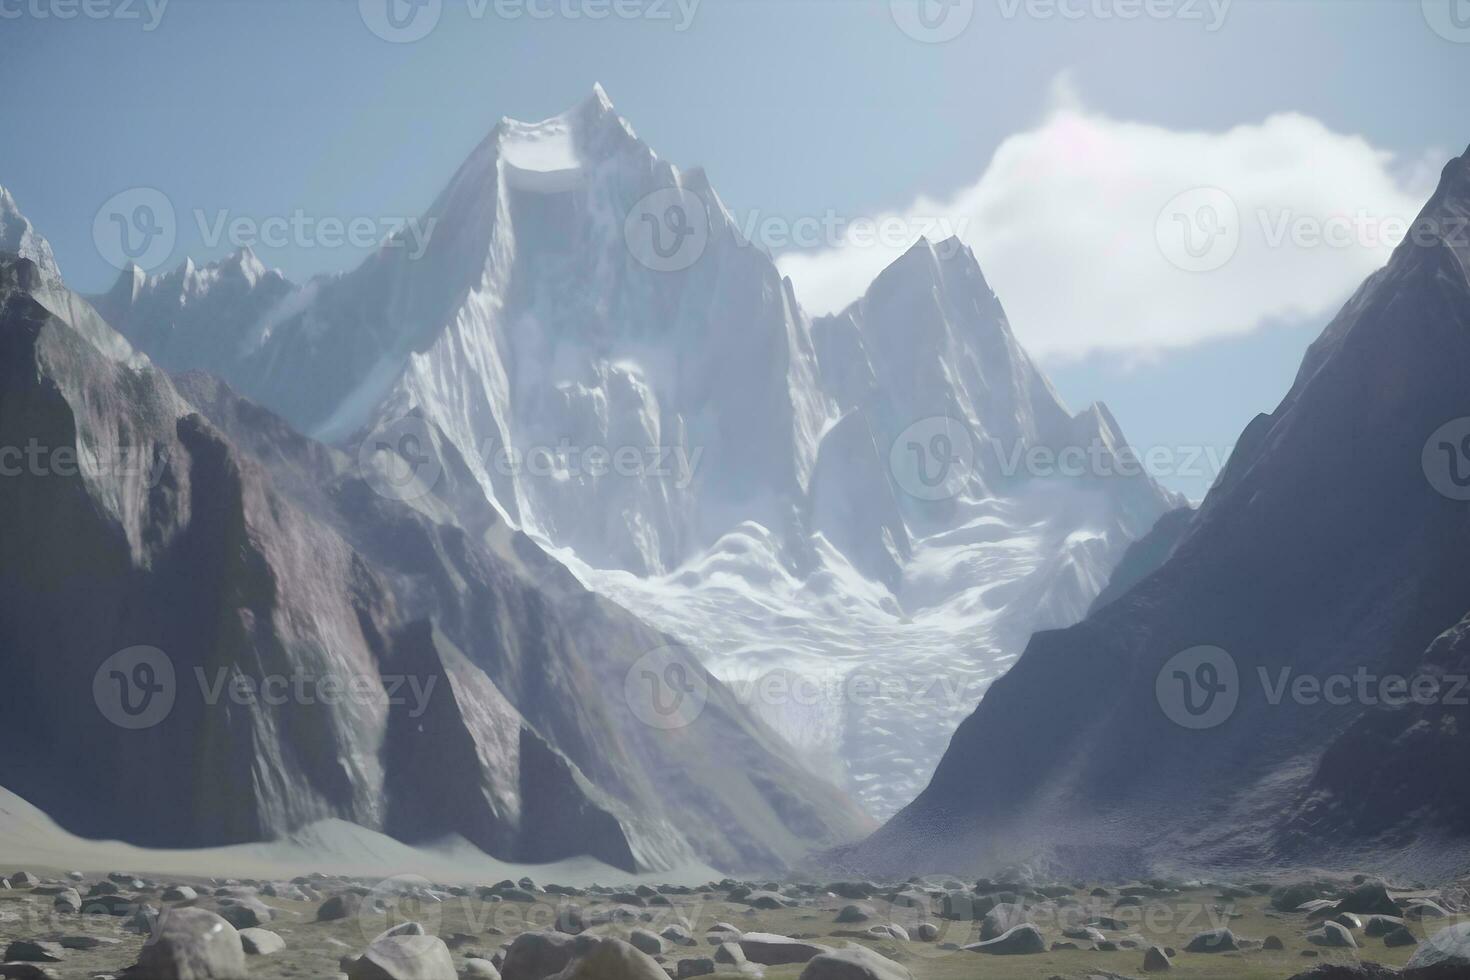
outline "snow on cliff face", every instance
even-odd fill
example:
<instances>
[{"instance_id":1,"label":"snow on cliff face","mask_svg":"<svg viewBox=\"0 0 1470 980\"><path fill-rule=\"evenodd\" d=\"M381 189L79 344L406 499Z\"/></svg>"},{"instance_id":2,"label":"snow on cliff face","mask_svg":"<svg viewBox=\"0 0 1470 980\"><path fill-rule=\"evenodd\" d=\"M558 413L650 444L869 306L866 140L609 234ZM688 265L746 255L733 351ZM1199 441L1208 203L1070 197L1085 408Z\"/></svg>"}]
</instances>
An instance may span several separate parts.
<instances>
[{"instance_id":1,"label":"snow on cliff face","mask_svg":"<svg viewBox=\"0 0 1470 980\"><path fill-rule=\"evenodd\" d=\"M716 673L738 684L769 673L819 682L832 693L794 695L746 684L747 700L817 764L844 779L873 813L883 816L922 788L951 731L1034 630L1078 620L1127 546L1172 503L1148 478L1040 478L1017 464L1026 449L1124 445L1105 409L1070 415L1017 343L972 254L956 241L918 244L876 280L865 298L838 316L810 321L766 254L746 241L701 171L681 171L655 156L598 90L578 108L539 124L503 120L462 165L420 223L430 234L421 255L391 239L354 272L284 287L237 256L202 295L192 269L140 283L131 275L98 304L141 347L169 367L206 367L316 437L354 447L369 433L398 442L403 417L425 418L455 445L485 493L508 519L553 549L583 580L704 652ZM182 313L158 328L158 295L176 310L180 293L195 316L218 304L228 330L192 330Z\"/></svg>"}]
</instances>

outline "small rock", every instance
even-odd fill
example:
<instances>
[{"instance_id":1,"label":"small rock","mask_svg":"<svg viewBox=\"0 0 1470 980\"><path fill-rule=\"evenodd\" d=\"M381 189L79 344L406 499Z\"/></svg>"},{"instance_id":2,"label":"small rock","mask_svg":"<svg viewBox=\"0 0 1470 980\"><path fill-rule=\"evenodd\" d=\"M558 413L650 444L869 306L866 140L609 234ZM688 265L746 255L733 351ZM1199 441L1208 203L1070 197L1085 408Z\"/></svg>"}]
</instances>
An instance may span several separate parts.
<instances>
[{"instance_id":1,"label":"small rock","mask_svg":"<svg viewBox=\"0 0 1470 980\"><path fill-rule=\"evenodd\" d=\"M80 913L82 906L82 898L76 889L67 887L57 893L53 901L53 907L56 911L66 913Z\"/></svg>"},{"instance_id":2,"label":"small rock","mask_svg":"<svg viewBox=\"0 0 1470 980\"><path fill-rule=\"evenodd\" d=\"M1142 967L1145 972L1159 972L1171 970L1172 965L1169 958L1161 947L1155 945L1149 947L1145 954Z\"/></svg>"},{"instance_id":3,"label":"small rock","mask_svg":"<svg viewBox=\"0 0 1470 980\"><path fill-rule=\"evenodd\" d=\"M1411 931L1402 925L1383 936L1384 947L1395 948L1416 945L1418 940Z\"/></svg>"},{"instance_id":4,"label":"small rock","mask_svg":"<svg viewBox=\"0 0 1470 980\"><path fill-rule=\"evenodd\" d=\"M714 959L707 957L682 959L678 961L676 973L678 980L684 980L688 978L709 975L715 973L716 969Z\"/></svg>"},{"instance_id":5,"label":"small rock","mask_svg":"<svg viewBox=\"0 0 1470 980\"><path fill-rule=\"evenodd\" d=\"M1230 951L1235 951L1239 948L1234 935L1229 929L1216 929L1201 932L1193 936L1185 948L1185 952L1196 953L1218 953Z\"/></svg>"},{"instance_id":6,"label":"small rock","mask_svg":"<svg viewBox=\"0 0 1470 980\"><path fill-rule=\"evenodd\" d=\"M1404 920L1398 916L1376 915L1370 915L1364 923L1364 935L1371 937L1384 936L1404 926Z\"/></svg>"},{"instance_id":7,"label":"small rock","mask_svg":"<svg viewBox=\"0 0 1470 980\"><path fill-rule=\"evenodd\" d=\"M5 951L4 960L15 962L46 963L60 962L64 957L64 950L57 943L50 942L18 940L10 943Z\"/></svg>"},{"instance_id":8,"label":"small rock","mask_svg":"<svg viewBox=\"0 0 1470 980\"><path fill-rule=\"evenodd\" d=\"M285 942L277 933L261 928L246 928L239 931L244 952L248 955L271 955L285 948Z\"/></svg>"},{"instance_id":9,"label":"small rock","mask_svg":"<svg viewBox=\"0 0 1470 980\"><path fill-rule=\"evenodd\" d=\"M1334 948L1357 948L1357 944L1349 931L1337 922L1333 921L1325 921L1319 929L1307 934L1306 939L1315 945Z\"/></svg>"},{"instance_id":10,"label":"small rock","mask_svg":"<svg viewBox=\"0 0 1470 980\"><path fill-rule=\"evenodd\" d=\"M345 892L327 899L319 908L317 914L317 922L323 922L336 921L357 915L360 910L362 902L362 896L353 892Z\"/></svg>"}]
</instances>

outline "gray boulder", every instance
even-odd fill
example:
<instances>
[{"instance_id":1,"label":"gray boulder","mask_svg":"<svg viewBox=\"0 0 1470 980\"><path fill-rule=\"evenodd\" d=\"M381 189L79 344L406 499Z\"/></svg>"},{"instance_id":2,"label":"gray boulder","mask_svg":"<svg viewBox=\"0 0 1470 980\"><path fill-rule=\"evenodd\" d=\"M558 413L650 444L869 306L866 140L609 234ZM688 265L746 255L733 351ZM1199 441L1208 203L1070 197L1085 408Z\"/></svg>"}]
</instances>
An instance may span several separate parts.
<instances>
[{"instance_id":1,"label":"gray boulder","mask_svg":"<svg viewBox=\"0 0 1470 980\"><path fill-rule=\"evenodd\" d=\"M716 970L715 961L709 957L684 958L678 961L676 973L678 980L684 980L688 978L714 974Z\"/></svg>"},{"instance_id":2,"label":"gray boulder","mask_svg":"<svg viewBox=\"0 0 1470 980\"><path fill-rule=\"evenodd\" d=\"M262 928L251 927L240 930L240 936L244 952L248 955L270 955L285 949L285 943L282 937L276 933Z\"/></svg>"},{"instance_id":3,"label":"gray boulder","mask_svg":"<svg viewBox=\"0 0 1470 980\"><path fill-rule=\"evenodd\" d=\"M236 928L214 912L195 908L170 909L161 915L151 936L139 953L137 973L152 980L237 980L246 976L243 946Z\"/></svg>"},{"instance_id":4,"label":"gray boulder","mask_svg":"<svg viewBox=\"0 0 1470 980\"><path fill-rule=\"evenodd\" d=\"M1024 908L1018 904L1005 903L997 905L985 914L981 924L980 937L981 941L988 941L999 937L1020 925L1029 923L1029 917Z\"/></svg>"},{"instance_id":5,"label":"gray boulder","mask_svg":"<svg viewBox=\"0 0 1470 980\"><path fill-rule=\"evenodd\" d=\"M1407 927L1401 926L1383 936L1384 947L1395 948L1416 945L1419 940Z\"/></svg>"},{"instance_id":6,"label":"gray boulder","mask_svg":"<svg viewBox=\"0 0 1470 980\"><path fill-rule=\"evenodd\" d=\"M737 942L727 942L719 943L714 952L713 957L716 963L724 965L739 967L747 962L743 952Z\"/></svg>"},{"instance_id":7,"label":"gray boulder","mask_svg":"<svg viewBox=\"0 0 1470 980\"><path fill-rule=\"evenodd\" d=\"M1165 950L1161 947L1155 945L1149 947L1145 954L1142 967L1145 972L1162 972L1170 970L1173 966Z\"/></svg>"},{"instance_id":8,"label":"gray boulder","mask_svg":"<svg viewBox=\"0 0 1470 980\"><path fill-rule=\"evenodd\" d=\"M52 942L17 940L9 944L3 957L5 961L17 962L44 963L60 962L64 957L64 950L57 944Z\"/></svg>"},{"instance_id":9,"label":"gray boulder","mask_svg":"<svg viewBox=\"0 0 1470 980\"><path fill-rule=\"evenodd\" d=\"M668 975L657 962L628 943L614 938L602 938L585 943L576 957L556 976L556 980L668 980Z\"/></svg>"},{"instance_id":10,"label":"gray boulder","mask_svg":"<svg viewBox=\"0 0 1470 980\"><path fill-rule=\"evenodd\" d=\"M800 976L800 980L913 980L910 972L900 964L864 947L850 946L843 949L820 954L808 961Z\"/></svg>"},{"instance_id":11,"label":"gray boulder","mask_svg":"<svg viewBox=\"0 0 1470 980\"><path fill-rule=\"evenodd\" d=\"M1185 952L1196 953L1218 953L1230 951L1235 951L1239 949L1235 935L1228 929L1216 929L1201 932L1195 935L1185 947Z\"/></svg>"},{"instance_id":12,"label":"gray boulder","mask_svg":"<svg viewBox=\"0 0 1470 980\"><path fill-rule=\"evenodd\" d=\"M571 962L577 940L567 934L555 931L521 933L510 945L500 972L504 980L544 980L561 972Z\"/></svg>"},{"instance_id":13,"label":"gray boulder","mask_svg":"<svg viewBox=\"0 0 1470 980\"><path fill-rule=\"evenodd\" d=\"M1440 930L1419 945L1405 966L1403 976L1417 980L1438 980L1438 978L1463 977L1470 974L1470 921Z\"/></svg>"},{"instance_id":14,"label":"gray boulder","mask_svg":"<svg viewBox=\"0 0 1470 980\"><path fill-rule=\"evenodd\" d=\"M737 941L748 962L769 966L777 966L809 962L814 957L831 951L830 947L819 944L769 933L746 933Z\"/></svg>"},{"instance_id":15,"label":"gray boulder","mask_svg":"<svg viewBox=\"0 0 1470 980\"><path fill-rule=\"evenodd\" d=\"M345 892L328 898L319 908L317 914L317 921L322 922L336 921L357 915L361 907L362 901L362 896L354 892Z\"/></svg>"},{"instance_id":16,"label":"gray boulder","mask_svg":"<svg viewBox=\"0 0 1470 980\"><path fill-rule=\"evenodd\" d=\"M1404 920L1398 916L1376 915L1369 915L1364 924L1364 935L1371 937L1377 937L1384 936L1404 926Z\"/></svg>"},{"instance_id":17,"label":"gray boulder","mask_svg":"<svg viewBox=\"0 0 1470 980\"><path fill-rule=\"evenodd\" d=\"M1046 952L1048 947L1044 937L1036 926L1028 922L1015 926L996 938L978 943L964 946L964 950L995 955L1026 955Z\"/></svg>"},{"instance_id":18,"label":"gray boulder","mask_svg":"<svg viewBox=\"0 0 1470 980\"><path fill-rule=\"evenodd\" d=\"M422 928L415 923L405 923L378 936L347 971L349 980L453 980L457 975L453 960L446 944L439 937L422 934Z\"/></svg>"},{"instance_id":19,"label":"gray boulder","mask_svg":"<svg viewBox=\"0 0 1470 980\"><path fill-rule=\"evenodd\" d=\"M1306 939L1315 945L1333 948L1357 948L1357 944L1350 931L1342 925L1334 921L1325 921L1319 929L1307 934Z\"/></svg>"}]
</instances>

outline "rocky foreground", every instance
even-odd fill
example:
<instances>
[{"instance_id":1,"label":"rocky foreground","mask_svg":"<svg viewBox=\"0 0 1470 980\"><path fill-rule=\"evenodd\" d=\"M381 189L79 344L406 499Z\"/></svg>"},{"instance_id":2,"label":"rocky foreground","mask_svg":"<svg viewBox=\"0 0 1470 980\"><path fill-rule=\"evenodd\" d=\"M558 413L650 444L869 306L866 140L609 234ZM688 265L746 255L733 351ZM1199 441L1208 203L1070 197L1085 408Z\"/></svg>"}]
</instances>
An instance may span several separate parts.
<instances>
[{"instance_id":1,"label":"rocky foreground","mask_svg":"<svg viewBox=\"0 0 1470 980\"><path fill-rule=\"evenodd\" d=\"M1341 979L1395 976L1427 980L1470 976L1470 893L1463 888L1402 888L1369 879L1227 884L1217 882L1041 883L1026 877L967 885L940 877L890 884L857 881L809 883L715 881L702 886L540 886L528 878L478 886L442 885L411 875L373 880L310 874L289 881L157 880L122 872L98 875L37 869L0 879L0 978L126 977L153 980L259 977L346 978L350 980L657 980L736 975L809 980L915 980L972 977L1115 977L1167 972L1182 976Z\"/></svg>"}]
</instances>

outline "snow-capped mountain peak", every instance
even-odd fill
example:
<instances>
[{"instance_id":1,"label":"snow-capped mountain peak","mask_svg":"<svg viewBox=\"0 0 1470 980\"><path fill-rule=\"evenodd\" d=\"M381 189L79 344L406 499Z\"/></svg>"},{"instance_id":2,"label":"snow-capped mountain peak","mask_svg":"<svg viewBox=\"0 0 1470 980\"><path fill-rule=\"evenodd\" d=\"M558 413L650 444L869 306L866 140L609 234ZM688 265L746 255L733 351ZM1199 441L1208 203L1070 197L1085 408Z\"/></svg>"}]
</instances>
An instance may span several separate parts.
<instances>
[{"instance_id":1,"label":"snow-capped mountain peak","mask_svg":"<svg viewBox=\"0 0 1470 980\"><path fill-rule=\"evenodd\" d=\"M972 251L956 239L917 242L841 315L810 321L769 255L743 238L703 169L679 170L642 142L599 87L576 108L537 123L502 119L456 171L420 221L429 236L418 254L389 241L352 272L294 287L254 271L247 256L177 313L121 319L122 330L171 368L205 367L314 437L351 448L428 425L507 521L554 550L584 582L702 650L717 673L732 680L757 667L844 674L856 669L907 674L918 666L961 685L951 704L915 715L898 702L792 711L789 706L753 706L882 814L915 792L963 710L1037 627L1068 624L1083 614L1123 550L1172 503L1150 480L1045 482L1005 468L1020 449L1066 444L1117 428L1096 412L1073 419L1018 342ZM134 310L181 287L150 281ZM185 323L219 306L227 331Z\"/></svg>"},{"instance_id":2,"label":"snow-capped mountain peak","mask_svg":"<svg viewBox=\"0 0 1470 980\"><path fill-rule=\"evenodd\" d=\"M32 260L44 271L59 279L60 275L50 244L34 227L20 210L10 192L0 185L0 251L12 252Z\"/></svg>"}]
</instances>

